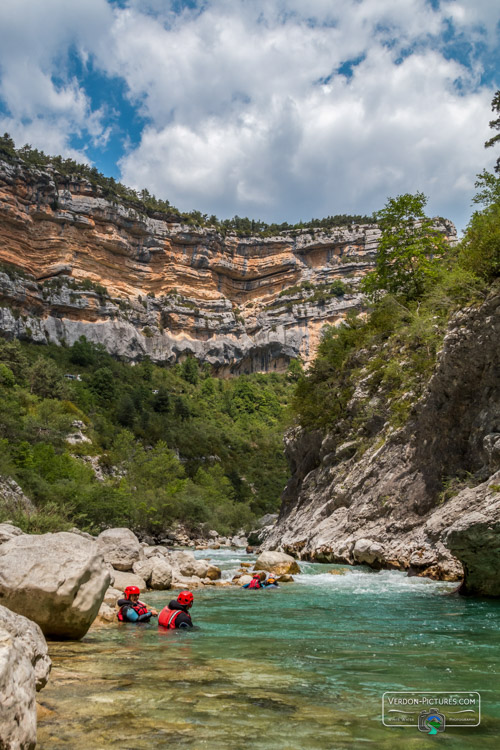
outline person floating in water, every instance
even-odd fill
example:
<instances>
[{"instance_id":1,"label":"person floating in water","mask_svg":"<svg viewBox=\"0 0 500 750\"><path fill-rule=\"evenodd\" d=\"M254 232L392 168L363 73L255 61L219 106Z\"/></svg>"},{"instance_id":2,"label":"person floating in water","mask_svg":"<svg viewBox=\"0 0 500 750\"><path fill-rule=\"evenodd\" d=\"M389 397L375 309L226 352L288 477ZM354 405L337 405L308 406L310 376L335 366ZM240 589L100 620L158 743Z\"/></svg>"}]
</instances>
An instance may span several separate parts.
<instances>
[{"instance_id":1,"label":"person floating in water","mask_svg":"<svg viewBox=\"0 0 500 750\"><path fill-rule=\"evenodd\" d=\"M147 605L139 601L140 589L136 586L127 586L124 591L124 598L118 600L118 605L120 609L117 616L120 622L130 622L134 623L147 622L153 617L157 617L159 613L154 609L148 610Z\"/></svg>"},{"instance_id":2,"label":"person floating in water","mask_svg":"<svg viewBox=\"0 0 500 750\"><path fill-rule=\"evenodd\" d=\"M185 590L180 592L176 600L171 600L168 607L164 607L159 616L158 624L166 628L173 629L193 628L193 623L189 611L193 604L194 597L190 591Z\"/></svg>"},{"instance_id":3,"label":"person floating in water","mask_svg":"<svg viewBox=\"0 0 500 750\"><path fill-rule=\"evenodd\" d=\"M276 588L280 587L275 576L271 574L263 584L263 587L267 589L268 588Z\"/></svg>"},{"instance_id":4,"label":"person floating in water","mask_svg":"<svg viewBox=\"0 0 500 750\"><path fill-rule=\"evenodd\" d=\"M260 573L254 573L252 577L252 580L248 583L243 585L242 588L249 589L258 589L262 588Z\"/></svg>"}]
</instances>

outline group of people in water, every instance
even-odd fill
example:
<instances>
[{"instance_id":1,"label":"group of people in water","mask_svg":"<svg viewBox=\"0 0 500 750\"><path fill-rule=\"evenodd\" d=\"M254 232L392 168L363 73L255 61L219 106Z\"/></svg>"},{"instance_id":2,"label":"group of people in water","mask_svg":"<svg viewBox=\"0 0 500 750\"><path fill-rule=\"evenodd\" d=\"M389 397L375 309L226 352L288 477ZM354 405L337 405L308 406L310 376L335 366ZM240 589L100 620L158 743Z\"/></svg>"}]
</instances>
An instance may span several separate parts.
<instances>
[{"instance_id":1,"label":"group of people in water","mask_svg":"<svg viewBox=\"0 0 500 750\"><path fill-rule=\"evenodd\" d=\"M189 611L193 605L194 599L192 592L185 590L180 592L176 599L171 600L168 605L162 609L160 613L154 609L148 609L147 605L139 600L140 590L137 586L127 586L124 591L124 597L118 600L119 611L117 616L120 622L139 623L148 623L152 617L158 618L158 625L168 629L178 629L193 628L193 623ZM263 580L260 573L254 573L250 582L242 586L242 588L251 589L278 588L279 585L275 576L271 575Z\"/></svg>"},{"instance_id":2,"label":"group of people in water","mask_svg":"<svg viewBox=\"0 0 500 750\"><path fill-rule=\"evenodd\" d=\"M186 590L179 593L177 599L173 599L159 614L156 609L148 609L147 605L139 600L140 590L137 586L127 586L124 591L124 598L118 600L119 611L117 619L121 622L141 623L149 622L152 617L158 617L158 625L168 629L180 629L194 627L189 611L193 605L194 598L192 593Z\"/></svg>"}]
</instances>

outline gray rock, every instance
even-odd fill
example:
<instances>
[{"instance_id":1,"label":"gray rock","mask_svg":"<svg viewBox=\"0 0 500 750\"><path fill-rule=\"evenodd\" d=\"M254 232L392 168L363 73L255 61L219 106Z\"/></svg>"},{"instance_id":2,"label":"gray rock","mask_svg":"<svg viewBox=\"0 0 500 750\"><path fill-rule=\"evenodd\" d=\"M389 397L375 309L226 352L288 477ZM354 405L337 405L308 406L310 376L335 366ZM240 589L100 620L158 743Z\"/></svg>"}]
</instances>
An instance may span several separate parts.
<instances>
[{"instance_id":1,"label":"gray rock","mask_svg":"<svg viewBox=\"0 0 500 750\"><path fill-rule=\"evenodd\" d=\"M265 571L271 573L273 573L278 576L288 574L300 573L300 569L294 558L289 555L280 552L272 551L265 551L259 555L255 563L254 568L257 571Z\"/></svg>"},{"instance_id":2,"label":"gray rock","mask_svg":"<svg viewBox=\"0 0 500 750\"><path fill-rule=\"evenodd\" d=\"M153 563L160 558L150 557L152 558L137 561L133 565L133 572L142 579L144 580L147 585L149 585L151 578L153 570Z\"/></svg>"},{"instance_id":3,"label":"gray rock","mask_svg":"<svg viewBox=\"0 0 500 750\"><path fill-rule=\"evenodd\" d=\"M12 524L6 523L0 523L0 544L6 542L15 537L23 535L25 533L20 529Z\"/></svg>"},{"instance_id":4,"label":"gray rock","mask_svg":"<svg viewBox=\"0 0 500 750\"><path fill-rule=\"evenodd\" d=\"M135 534L130 530L126 528L114 528L103 531L98 537L96 541L105 561L111 564L115 570L124 571L132 571L134 563L140 560L143 556L141 544Z\"/></svg>"},{"instance_id":5,"label":"gray rock","mask_svg":"<svg viewBox=\"0 0 500 750\"><path fill-rule=\"evenodd\" d=\"M150 582L150 587L155 590L165 590L171 588L172 578L172 566L163 558L154 557L150 559L152 563L152 572Z\"/></svg>"},{"instance_id":6,"label":"gray rock","mask_svg":"<svg viewBox=\"0 0 500 750\"><path fill-rule=\"evenodd\" d=\"M45 686L50 672L51 663L47 650L47 645L40 629L35 623L0 606L0 748L7 750L34 750L36 743L37 714L36 709L36 692Z\"/></svg>"},{"instance_id":7,"label":"gray rock","mask_svg":"<svg viewBox=\"0 0 500 750\"><path fill-rule=\"evenodd\" d=\"M114 570L113 573L114 578L113 587L123 592L127 586L137 586L140 590L142 592L146 591L147 587L145 580L131 571L120 571Z\"/></svg>"},{"instance_id":8,"label":"gray rock","mask_svg":"<svg viewBox=\"0 0 500 750\"><path fill-rule=\"evenodd\" d=\"M4 606L37 622L45 636L58 639L79 639L85 634L96 616L110 581L110 575L104 564L96 544L74 534L62 532L53 534L18 536L0 546L0 595Z\"/></svg>"},{"instance_id":9,"label":"gray rock","mask_svg":"<svg viewBox=\"0 0 500 750\"><path fill-rule=\"evenodd\" d=\"M493 596L500 596L500 471L474 489L465 489L450 502L446 512L450 518L456 518L444 534L444 542L454 556L460 560L464 569L464 580L460 593Z\"/></svg>"}]
</instances>

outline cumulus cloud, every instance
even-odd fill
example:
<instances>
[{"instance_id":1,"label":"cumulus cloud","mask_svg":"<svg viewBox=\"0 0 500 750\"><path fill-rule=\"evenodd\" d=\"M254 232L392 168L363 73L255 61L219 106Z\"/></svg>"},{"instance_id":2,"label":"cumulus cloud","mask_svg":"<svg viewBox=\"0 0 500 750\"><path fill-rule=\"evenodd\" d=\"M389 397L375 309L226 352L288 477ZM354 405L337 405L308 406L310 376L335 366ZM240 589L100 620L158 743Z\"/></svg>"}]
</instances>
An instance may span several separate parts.
<instances>
[{"instance_id":1,"label":"cumulus cloud","mask_svg":"<svg viewBox=\"0 0 500 750\"><path fill-rule=\"evenodd\" d=\"M32 0L8 0L0 5L0 101L3 105L0 115L0 130L9 132L20 145L28 142L51 153L58 153L86 160L85 153L70 146L72 136L83 136L96 143L105 143L109 135L109 129L105 122L105 114L102 109L93 107L82 83L68 73L68 57L71 50L77 52L94 43L105 27L111 25L113 18L111 10L104 0L88 0L84 3L68 3L63 0L44 0L44 4Z\"/></svg>"},{"instance_id":2,"label":"cumulus cloud","mask_svg":"<svg viewBox=\"0 0 500 750\"><path fill-rule=\"evenodd\" d=\"M388 196L419 189L430 195L430 210L463 223L468 214L475 173L492 160L482 145L488 135L489 105L495 88L484 81L485 66L490 66L497 38L500 9L488 0L347 0L341 4L323 0L147 0L67 2L63 0L5 0L0 9L0 97L9 107L1 123L10 122L12 134L31 131L33 144L68 150L75 132L104 146L111 133L105 106L93 105L83 77L71 77L66 58L70 50L112 79L122 79L129 101L145 121L139 143L127 149L120 162L123 181L137 188L146 187L185 211L194 208L223 217L237 214L278 221L293 221L335 213L368 213L382 206Z\"/></svg>"}]
</instances>

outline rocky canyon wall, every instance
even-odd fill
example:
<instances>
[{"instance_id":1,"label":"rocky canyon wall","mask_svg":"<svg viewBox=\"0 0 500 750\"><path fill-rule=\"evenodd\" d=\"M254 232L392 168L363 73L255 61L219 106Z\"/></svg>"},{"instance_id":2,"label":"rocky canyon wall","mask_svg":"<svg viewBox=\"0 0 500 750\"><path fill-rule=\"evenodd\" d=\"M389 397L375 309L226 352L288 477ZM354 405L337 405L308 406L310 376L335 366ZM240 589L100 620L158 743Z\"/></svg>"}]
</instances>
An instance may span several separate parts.
<instances>
[{"instance_id":1,"label":"rocky canyon wall","mask_svg":"<svg viewBox=\"0 0 500 750\"><path fill-rule=\"evenodd\" d=\"M313 358L323 325L342 322L350 308L363 306L356 284L373 264L380 232L375 224L356 225L325 230L292 230L275 237L241 237L234 233L223 235L211 228L194 228L163 217L152 218L134 208L104 198L101 190L84 180L62 176L51 168L27 168L23 163L0 163L0 332L38 342L72 343L83 335L95 343L102 343L112 354L134 360L147 355L154 361L175 362L191 353L221 374L285 369L291 358L301 357L306 364ZM440 228L453 242L456 234L452 223L440 220ZM337 296L330 286L338 278L347 284L347 293Z\"/></svg>"},{"instance_id":2,"label":"rocky canyon wall","mask_svg":"<svg viewBox=\"0 0 500 750\"><path fill-rule=\"evenodd\" d=\"M500 596L500 385L500 297L496 291L480 307L464 310L453 317L434 373L422 398L415 404L408 425L397 430L381 421L368 450L361 452L363 426L355 428L356 400L365 397L360 387L346 409L345 421L352 426L350 434L291 431L285 439L292 476L285 490L278 523L265 543L265 548L280 549L306 559L397 568L437 578L460 580L465 568L464 592ZM461 476L462 484L451 497L441 491Z\"/></svg>"}]
</instances>

